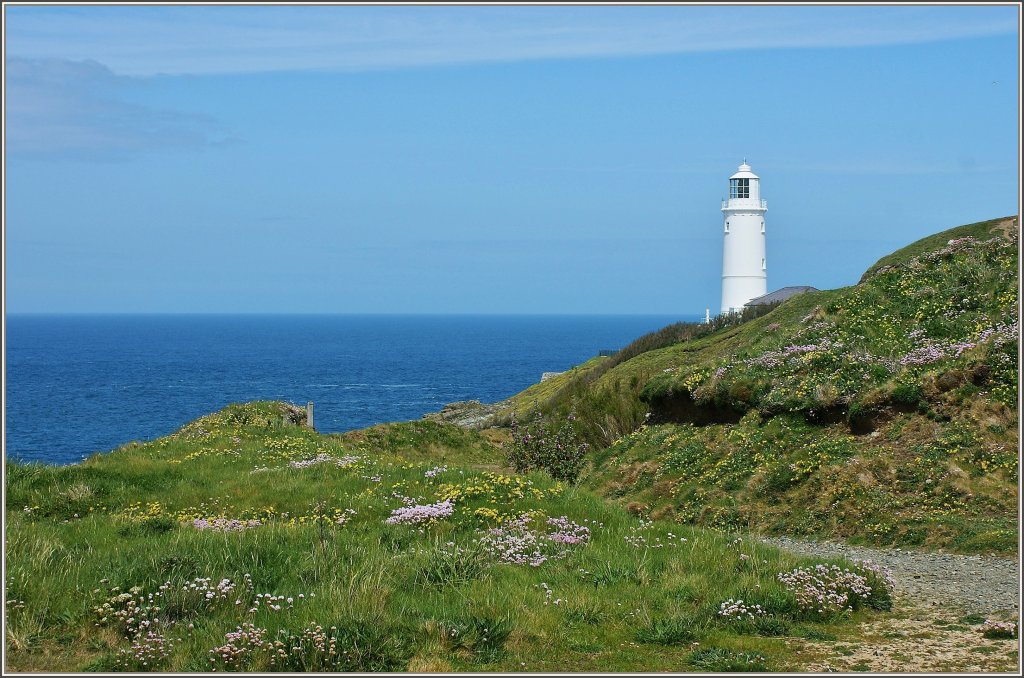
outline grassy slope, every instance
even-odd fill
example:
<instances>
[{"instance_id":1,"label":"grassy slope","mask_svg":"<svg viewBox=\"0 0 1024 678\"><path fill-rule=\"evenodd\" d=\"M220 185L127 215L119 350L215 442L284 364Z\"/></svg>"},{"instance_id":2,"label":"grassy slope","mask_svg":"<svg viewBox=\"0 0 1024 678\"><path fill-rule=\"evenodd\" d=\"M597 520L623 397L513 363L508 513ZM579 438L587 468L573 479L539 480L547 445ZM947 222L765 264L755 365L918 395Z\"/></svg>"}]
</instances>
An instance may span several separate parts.
<instances>
[{"instance_id":1,"label":"grassy slope","mask_svg":"<svg viewBox=\"0 0 1024 678\"><path fill-rule=\"evenodd\" d=\"M952 228L921 239L882 258L867 270L862 278L862 282L871 276L881 267L903 263L926 252L940 249L951 239L969 236L981 239L985 239L997 235L1008 236L1019 228L1014 217L1005 217Z\"/></svg>"},{"instance_id":2,"label":"grassy slope","mask_svg":"<svg viewBox=\"0 0 1024 678\"><path fill-rule=\"evenodd\" d=\"M517 476L491 472L501 461L499 452L482 434L426 421L387 425L343 435L322 435L281 421L281 404L252 402L199 419L169 437L124 447L69 467L8 464L6 482L7 668L14 670L115 670L130 641L113 615L94 611L106 601L121 609L117 596L140 586L134 595L149 596L167 581L172 588L154 599L155 630L175 644L168 657L134 669L209 670L210 652L243 622L267 629L270 639L318 624L335 630L349 670L667 670L792 669L796 657L783 635L822 638L853 626L846 619L815 619L799 612L774 575L804 562L753 542L663 522L645 523L583 489L556 484L544 475ZM565 516L592 529L592 541L538 567L497 563L474 547L483 530L524 511L534 511L534 525L542 529L545 517ZM454 497L454 516L423 527L384 524L403 496L425 503ZM773 615L755 627L721 621L714 613L728 597L761 604ZM240 585L223 600L181 590L197 577L241 582L250 574L252 591ZM224 534L194 528L193 519L261 520L261 526ZM290 463L322 455L349 461L296 468ZM268 602L249 612L256 593L270 593L294 599ZM318 668L315 657L297 654L289 669ZM258 655L240 667L253 670L267 667L268 655ZM432 478L425 473L440 463L448 467Z\"/></svg>"},{"instance_id":3,"label":"grassy slope","mask_svg":"<svg viewBox=\"0 0 1024 678\"><path fill-rule=\"evenodd\" d=\"M620 500L636 512L693 524L779 533L842 537L857 541L948 547L966 552L1017 550L1017 380L1016 339L984 342L957 355L949 346L958 342L976 343L980 331L1017 320L1017 226L1002 219L950 229L913 244L879 261L857 286L798 295L765 316L703 338L644 353L613 368L592 383L566 384L542 409L558 414L575 408L597 449L586 486ZM940 360L901 366L899 360L930 343L947 350ZM966 236L977 239L949 249L948 241ZM789 346L811 347L786 353Z\"/></svg>"},{"instance_id":4,"label":"grassy slope","mask_svg":"<svg viewBox=\"0 0 1024 678\"><path fill-rule=\"evenodd\" d=\"M532 385L523 391L499 403L502 408L498 414L498 418L505 419L515 416L521 418L541 404L556 396L559 391L574 380L589 372L608 359L607 357L596 356L555 376Z\"/></svg>"}]
</instances>

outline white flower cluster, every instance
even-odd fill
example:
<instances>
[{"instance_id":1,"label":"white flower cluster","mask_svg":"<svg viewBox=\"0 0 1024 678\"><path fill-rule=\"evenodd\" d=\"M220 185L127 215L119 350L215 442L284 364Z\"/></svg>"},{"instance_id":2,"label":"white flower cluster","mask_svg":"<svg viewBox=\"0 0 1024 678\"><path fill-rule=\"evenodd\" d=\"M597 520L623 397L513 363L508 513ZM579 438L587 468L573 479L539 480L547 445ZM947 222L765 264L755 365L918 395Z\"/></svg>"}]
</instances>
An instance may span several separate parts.
<instances>
[{"instance_id":1,"label":"white flower cluster","mask_svg":"<svg viewBox=\"0 0 1024 678\"><path fill-rule=\"evenodd\" d=\"M721 603L720 608L717 614L726 619L740 619L745 618L754 619L755 617L764 616L766 613L760 604L749 605L741 599L737 600L731 598Z\"/></svg>"},{"instance_id":2,"label":"white flower cluster","mask_svg":"<svg viewBox=\"0 0 1024 678\"><path fill-rule=\"evenodd\" d=\"M852 600L854 596L866 599L872 591L865 577L849 570L833 565L818 564L813 568L799 568L777 575L778 580L795 595L798 606L802 609L821 613L853 611Z\"/></svg>"},{"instance_id":3,"label":"white flower cluster","mask_svg":"<svg viewBox=\"0 0 1024 678\"><path fill-rule=\"evenodd\" d=\"M254 613L261 609L267 609L276 612L293 609L296 600L302 600L306 598L306 595L301 593L296 596L279 595L268 593L255 594L252 605L248 610L249 613ZM310 593L309 597L315 597L315 593ZM240 605L242 601L238 600L235 605Z\"/></svg>"}]
</instances>

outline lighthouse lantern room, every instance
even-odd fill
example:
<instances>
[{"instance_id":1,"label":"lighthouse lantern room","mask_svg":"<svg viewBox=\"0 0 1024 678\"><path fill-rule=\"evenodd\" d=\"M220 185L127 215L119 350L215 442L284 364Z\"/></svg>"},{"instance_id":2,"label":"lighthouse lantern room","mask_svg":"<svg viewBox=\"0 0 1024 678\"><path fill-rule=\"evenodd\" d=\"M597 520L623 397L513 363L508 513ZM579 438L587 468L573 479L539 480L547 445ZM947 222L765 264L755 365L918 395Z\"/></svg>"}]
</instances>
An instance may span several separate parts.
<instances>
[{"instance_id":1,"label":"lighthouse lantern room","mask_svg":"<svg viewBox=\"0 0 1024 678\"><path fill-rule=\"evenodd\" d=\"M729 181L729 198L721 203L724 216L724 241L722 295L722 313L740 312L748 301L767 293L765 246L765 214L768 205L760 196L759 178L744 161Z\"/></svg>"}]
</instances>

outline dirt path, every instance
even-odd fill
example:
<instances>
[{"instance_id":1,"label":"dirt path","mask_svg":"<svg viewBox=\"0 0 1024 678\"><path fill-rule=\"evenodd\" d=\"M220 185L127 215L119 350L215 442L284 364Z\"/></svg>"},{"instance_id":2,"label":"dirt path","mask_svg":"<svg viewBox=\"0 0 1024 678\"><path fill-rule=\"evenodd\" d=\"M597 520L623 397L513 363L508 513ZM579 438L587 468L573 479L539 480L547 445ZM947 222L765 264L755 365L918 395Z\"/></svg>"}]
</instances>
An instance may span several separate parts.
<instances>
[{"instance_id":1,"label":"dirt path","mask_svg":"<svg viewBox=\"0 0 1024 678\"><path fill-rule=\"evenodd\" d=\"M977 630L985 618L1019 621L1020 568L1018 559L989 556L974 556L855 546L838 543L765 537L764 542L799 554L869 560L889 568L896 580L895 605L891 615L863 624L848 637L832 642L801 642L798 652L806 658L808 671L933 672L1016 672L1020 665L1018 640L985 640Z\"/></svg>"}]
</instances>

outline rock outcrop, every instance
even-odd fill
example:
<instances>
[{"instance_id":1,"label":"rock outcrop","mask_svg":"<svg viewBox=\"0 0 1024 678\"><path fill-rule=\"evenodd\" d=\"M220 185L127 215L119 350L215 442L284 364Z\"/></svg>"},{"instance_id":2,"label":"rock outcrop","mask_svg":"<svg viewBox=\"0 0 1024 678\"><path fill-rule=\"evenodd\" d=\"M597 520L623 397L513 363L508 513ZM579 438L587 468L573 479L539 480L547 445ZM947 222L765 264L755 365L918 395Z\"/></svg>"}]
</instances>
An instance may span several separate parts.
<instances>
[{"instance_id":1,"label":"rock outcrop","mask_svg":"<svg viewBox=\"0 0 1024 678\"><path fill-rule=\"evenodd\" d=\"M500 404L484 404L477 400L455 402L445 405L441 411L424 415L424 419L441 423L452 424L471 429L478 430L488 427L494 416L502 409Z\"/></svg>"}]
</instances>

